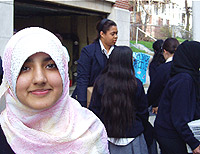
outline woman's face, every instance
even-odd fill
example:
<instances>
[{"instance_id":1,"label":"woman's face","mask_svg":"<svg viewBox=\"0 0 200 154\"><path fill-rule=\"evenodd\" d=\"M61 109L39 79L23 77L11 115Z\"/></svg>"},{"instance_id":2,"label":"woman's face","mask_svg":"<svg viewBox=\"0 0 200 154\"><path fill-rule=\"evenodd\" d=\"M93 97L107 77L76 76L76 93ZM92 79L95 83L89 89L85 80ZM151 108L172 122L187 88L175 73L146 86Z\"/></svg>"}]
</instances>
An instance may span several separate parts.
<instances>
[{"instance_id":1,"label":"woman's face","mask_svg":"<svg viewBox=\"0 0 200 154\"><path fill-rule=\"evenodd\" d=\"M117 40L118 36L117 34L118 34L117 26L111 26L109 30L108 29L106 33L103 33L103 31L100 32L101 37L101 41L108 46L116 45L115 44Z\"/></svg>"},{"instance_id":2,"label":"woman's face","mask_svg":"<svg viewBox=\"0 0 200 154\"><path fill-rule=\"evenodd\" d=\"M63 87L61 76L55 63L48 54L46 54L41 52L33 55L28 58L23 65L21 69L21 71L18 77L16 85L16 94L20 102L28 107L32 109L39 110L46 109L54 105L61 96Z\"/></svg>"}]
</instances>

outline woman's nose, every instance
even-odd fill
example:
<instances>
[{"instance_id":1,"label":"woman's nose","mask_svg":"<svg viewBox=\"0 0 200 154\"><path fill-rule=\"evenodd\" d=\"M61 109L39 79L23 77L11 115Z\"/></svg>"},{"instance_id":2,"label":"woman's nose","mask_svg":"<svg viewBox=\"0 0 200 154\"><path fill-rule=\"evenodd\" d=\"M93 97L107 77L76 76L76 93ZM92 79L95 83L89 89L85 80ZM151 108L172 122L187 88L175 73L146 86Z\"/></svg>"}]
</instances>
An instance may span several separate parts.
<instances>
[{"instance_id":1,"label":"woman's nose","mask_svg":"<svg viewBox=\"0 0 200 154\"><path fill-rule=\"evenodd\" d=\"M35 70L33 72L33 83L35 84L42 85L46 83L47 82L46 73L45 75L45 70L43 70L43 69L39 67L40 68L35 68Z\"/></svg>"}]
</instances>

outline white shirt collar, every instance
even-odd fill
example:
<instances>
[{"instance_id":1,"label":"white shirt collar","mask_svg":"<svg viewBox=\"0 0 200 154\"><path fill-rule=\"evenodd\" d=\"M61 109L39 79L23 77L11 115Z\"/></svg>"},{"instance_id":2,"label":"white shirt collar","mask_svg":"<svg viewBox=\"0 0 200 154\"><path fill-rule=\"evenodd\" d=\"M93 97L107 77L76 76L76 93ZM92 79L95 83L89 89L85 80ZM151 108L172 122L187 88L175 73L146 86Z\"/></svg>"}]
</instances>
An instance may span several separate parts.
<instances>
[{"instance_id":1,"label":"white shirt collar","mask_svg":"<svg viewBox=\"0 0 200 154\"><path fill-rule=\"evenodd\" d=\"M169 57L166 61L165 63L169 62L173 60L173 57Z\"/></svg>"},{"instance_id":2,"label":"white shirt collar","mask_svg":"<svg viewBox=\"0 0 200 154\"><path fill-rule=\"evenodd\" d=\"M116 145L123 146L127 145L135 139L136 138L112 138L108 137L108 141L109 141L114 144Z\"/></svg>"},{"instance_id":3,"label":"white shirt collar","mask_svg":"<svg viewBox=\"0 0 200 154\"><path fill-rule=\"evenodd\" d=\"M112 45L108 53L107 52L107 51L104 46L101 40L99 38L99 41L102 53L104 53L108 59L109 57L112 52L114 48L114 45Z\"/></svg>"}]
</instances>

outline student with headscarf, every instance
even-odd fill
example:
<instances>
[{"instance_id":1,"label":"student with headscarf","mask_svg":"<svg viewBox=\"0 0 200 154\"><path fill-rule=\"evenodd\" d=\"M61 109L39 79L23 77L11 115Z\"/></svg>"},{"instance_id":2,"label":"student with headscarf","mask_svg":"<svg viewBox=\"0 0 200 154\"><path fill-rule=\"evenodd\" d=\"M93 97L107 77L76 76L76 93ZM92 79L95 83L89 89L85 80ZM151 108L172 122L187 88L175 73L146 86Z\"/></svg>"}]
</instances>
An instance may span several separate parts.
<instances>
[{"instance_id":1,"label":"student with headscarf","mask_svg":"<svg viewBox=\"0 0 200 154\"><path fill-rule=\"evenodd\" d=\"M105 126L108 134L109 145L109 149L111 154L148 154L147 145L143 133L145 128L144 124L148 121L148 104L147 99L145 95L143 86L141 81L135 77L135 74L133 66L132 51L129 47L123 46L117 46L113 51L109 59L107 64L101 74L97 78L95 82L90 105L89 108L101 119Z\"/></svg>"},{"instance_id":2,"label":"student with headscarf","mask_svg":"<svg viewBox=\"0 0 200 154\"><path fill-rule=\"evenodd\" d=\"M73 93L72 97L77 99L81 104L82 106L86 107L87 105L87 88L93 86L95 80L97 76L98 76L105 66L110 55L115 46L118 36L117 37L118 32L116 23L114 21L107 19L103 19L98 23L96 28L98 33L98 35L96 39L92 44L88 45L82 49L80 57L78 61L77 74L77 81L76 88Z\"/></svg>"},{"instance_id":3,"label":"student with headscarf","mask_svg":"<svg viewBox=\"0 0 200 154\"><path fill-rule=\"evenodd\" d=\"M193 154L200 154L200 142L194 135L187 124L192 121L200 118L200 82L199 78L200 78L199 70L200 66L200 43L195 41L185 41L178 47L176 51L172 62L172 66L169 80L163 92L159 105L158 113L155 122L155 126L157 138L159 144L161 149L162 154L187 154L186 144L188 144L193 151Z\"/></svg>"},{"instance_id":4,"label":"student with headscarf","mask_svg":"<svg viewBox=\"0 0 200 154\"><path fill-rule=\"evenodd\" d=\"M42 28L34 27L23 29L11 37L5 48L3 59L3 65L5 78L0 89L0 93L5 96L6 108L0 115L0 154L10 154L14 153L19 154L63 154L67 153L86 154L108 154L107 137L105 129L102 123L92 112L87 109L82 107L78 102L69 96L68 59L67 55L63 49L62 45L58 38L50 32Z\"/></svg>"},{"instance_id":5,"label":"student with headscarf","mask_svg":"<svg viewBox=\"0 0 200 154\"><path fill-rule=\"evenodd\" d=\"M161 95L162 95L163 90L165 87L167 82L168 82L170 75L170 71L173 57L176 50L179 45L179 41L175 38L167 38L164 42L162 47L163 53L163 55L165 59L166 60L164 64L162 64L158 67L156 71L153 79L151 80L150 85L147 92L149 106L153 105L152 106L152 113L158 114L157 113L158 107Z\"/></svg>"}]
</instances>

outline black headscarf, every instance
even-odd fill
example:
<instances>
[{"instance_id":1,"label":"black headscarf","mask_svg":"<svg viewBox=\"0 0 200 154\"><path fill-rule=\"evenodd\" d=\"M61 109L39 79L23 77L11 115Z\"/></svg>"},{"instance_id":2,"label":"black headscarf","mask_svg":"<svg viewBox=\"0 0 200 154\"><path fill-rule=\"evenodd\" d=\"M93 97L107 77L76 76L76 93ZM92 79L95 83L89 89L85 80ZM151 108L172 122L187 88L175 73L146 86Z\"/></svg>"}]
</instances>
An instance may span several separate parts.
<instances>
[{"instance_id":1,"label":"black headscarf","mask_svg":"<svg viewBox=\"0 0 200 154\"><path fill-rule=\"evenodd\" d=\"M171 70L171 74L169 75L173 76L179 73L180 73L184 72L189 74L193 79L195 84L196 95L197 101L200 101L200 75L199 71L200 65L200 42L194 41L185 41L180 45L179 45L174 55Z\"/></svg>"}]
</instances>

